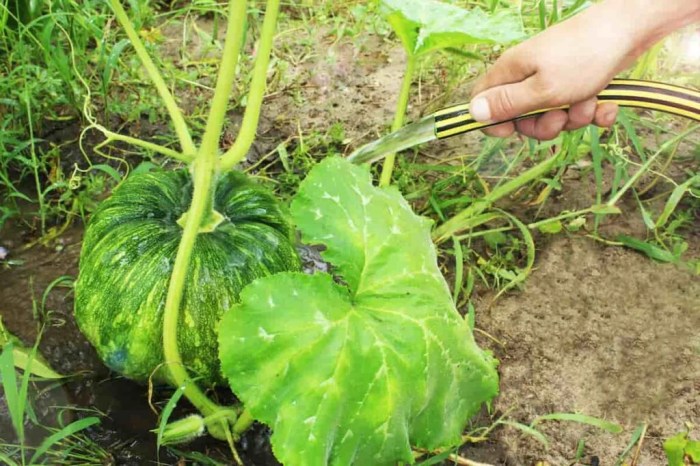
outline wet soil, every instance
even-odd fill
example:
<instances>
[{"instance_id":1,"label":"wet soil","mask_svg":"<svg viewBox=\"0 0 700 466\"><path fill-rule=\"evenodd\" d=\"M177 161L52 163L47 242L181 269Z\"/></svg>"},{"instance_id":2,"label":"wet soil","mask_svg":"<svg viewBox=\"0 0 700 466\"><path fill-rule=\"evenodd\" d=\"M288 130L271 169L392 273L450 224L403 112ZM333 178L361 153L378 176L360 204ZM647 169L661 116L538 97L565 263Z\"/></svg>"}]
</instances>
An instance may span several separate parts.
<instances>
[{"instance_id":1,"label":"wet soil","mask_svg":"<svg viewBox=\"0 0 700 466\"><path fill-rule=\"evenodd\" d=\"M38 383L32 386L30 398L35 407L41 424L48 427L57 427L60 413L64 425L80 417L97 414L101 416L101 425L89 429L87 436L106 451L105 464L132 465L153 464L159 460L164 464L176 464L178 457L164 449L157 456L156 437L150 431L158 425L158 418L149 404L147 388L112 373L102 364L93 348L80 332L73 317L73 297L71 286L58 286L51 288L51 283L61 277L76 278L82 235L82 227L73 227L51 248L39 246L24 250L20 230L6 231L0 242L10 253L8 258L14 265L0 266L0 314L7 329L30 346L36 341L40 329L44 328L40 341L39 350L53 369L64 375L72 375L65 384L50 385ZM240 453L247 463L264 466L277 464L270 452L267 440L269 434L265 428L256 425L240 443ZM193 444L188 450L203 452L222 459L226 459L226 448L219 443L204 440ZM0 438L10 442L15 436L2 399L0 403L3 407L0 417ZM167 389L156 389L152 402L160 411L173 392ZM47 435L47 430L36 428L29 431L27 438L28 444L39 444ZM184 407L174 418L188 413L191 409L183 402ZM65 407L83 408L91 411L79 412Z\"/></svg>"},{"instance_id":2,"label":"wet soil","mask_svg":"<svg viewBox=\"0 0 700 466\"><path fill-rule=\"evenodd\" d=\"M657 264L634 252L597 243L580 235L539 238L536 269L521 291L513 291L492 304L492 295L481 289L477 303L477 327L494 338L479 337L482 345L492 350L501 361L502 390L494 406L496 415L509 411L510 418L528 424L538 415L560 412L576 412L619 422L626 430L618 436L573 423L545 423L540 427L550 440L549 450L514 428L498 428L487 442L464 448L464 457L494 465L532 465L543 459L553 465L570 465L580 439L585 441L584 464L592 464L596 456L602 465L613 465L638 424L646 422L649 427L637 466L664 465L661 440L683 429L686 421L700 423L700 278L676 266ZM96 409L105 414L100 426L89 429L88 436L106 450L114 464L176 464L179 457L163 450L158 458L152 430L158 419L148 405L147 389L108 372L76 327L72 315L71 287L56 286L41 305L43 292L57 277L76 277L82 226L77 224L53 244L21 250L31 237L19 229L1 231L0 246L7 248L14 264L0 267L0 312L8 329L30 345L35 339L41 322L46 325L39 349L55 370L75 375L66 384L49 390L39 385L35 388L37 411L45 425L54 425L61 405ZM383 133L391 118L403 68L403 51L370 34L358 44L297 31L284 35L283 55L291 64L281 85L266 98L258 140L248 157L252 161L284 142L315 131L326 132L333 123L342 124L347 137L345 152ZM593 196L590 180L569 177L566 190L549 206L555 211L589 207ZM245 464L264 466L273 463L265 429L255 428L240 444ZM484 140L477 134L431 145L422 155L430 159L465 153L478 153ZM441 97L440 86L424 86L409 112L412 118L428 111ZM644 233L637 217L625 214L604 228L609 232ZM225 448L215 441L201 441L187 447L226 461ZM0 412L0 437L9 441L13 437L6 412ZM174 53L183 43L166 35L163 52ZM154 402L161 408L171 393L166 390L155 393ZM241 115L232 113L227 133L235 134ZM700 251L700 236L690 233L690 250ZM30 436L36 443L47 434L36 430ZM67 412L69 416L83 416L91 413ZM700 221L695 222L694 230L700 233ZM480 422L489 423L489 416L484 414ZM452 101L465 97L464 89Z\"/></svg>"}]
</instances>

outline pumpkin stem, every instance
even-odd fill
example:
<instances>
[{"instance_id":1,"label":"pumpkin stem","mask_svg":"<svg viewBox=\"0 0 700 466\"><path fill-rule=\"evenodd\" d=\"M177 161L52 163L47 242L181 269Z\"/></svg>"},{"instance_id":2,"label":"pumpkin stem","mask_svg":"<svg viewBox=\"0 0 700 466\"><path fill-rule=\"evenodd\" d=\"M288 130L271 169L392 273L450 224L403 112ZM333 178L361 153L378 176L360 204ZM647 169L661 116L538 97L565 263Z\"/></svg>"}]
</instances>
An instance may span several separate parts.
<instances>
[{"instance_id":1,"label":"pumpkin stem","mask_svg":"<svg viewBox=\"0 0 700 466\"><path fill-rule=\"evenodd\" d=\"M275 33L280 0L268 0L260 38L257 50L257 55L247 100L247 105L239 133L233 145L221 158L221 166L223 170L230 170L244 159L255 138L263 99L266 91L266 84L268 68Z\"/></svg>"},{"instance_id":2,"label":"pumpkin stem","mask_svg":"<svg viewBox=\"0 0 700 466\"><path fill-rule=\"evenodd\" d=\"M176 386L183 387L183 393L202 414L211 421L206 422L207 429L213 437L223 440L232 438L231 431L240 408L223 407L212 401L205 394L191 379L182 361L178 346L179 317L184 288L196 239L202 228L215 228L224 217L213 210L214 182L217 165L217 149L233 77L243 39L242 33L246 15L246 0L229 0L228 26L220 72L217 81L214 99L202 143L192 167L194 190L190 209L180 220L183 230L167 292L163 321L163 348L166 365Z\"/></svg>"},{"instance_id":3,"label":"pumpkin stem","mask_svg":"<svg viewBox=\"0 0 700 466\"><path fill-rule=\"evenodd\" d=\"M417 56L413 54L409 54L407 58L406 69L405 69L398 101L391 129L391 132L397 131L403 126L410 96L410 92L417 63ZM395 153L387 156L384 162L380 178L379 186L385 187L390 185L396 156Z\"/></svg>"}]
</instances>

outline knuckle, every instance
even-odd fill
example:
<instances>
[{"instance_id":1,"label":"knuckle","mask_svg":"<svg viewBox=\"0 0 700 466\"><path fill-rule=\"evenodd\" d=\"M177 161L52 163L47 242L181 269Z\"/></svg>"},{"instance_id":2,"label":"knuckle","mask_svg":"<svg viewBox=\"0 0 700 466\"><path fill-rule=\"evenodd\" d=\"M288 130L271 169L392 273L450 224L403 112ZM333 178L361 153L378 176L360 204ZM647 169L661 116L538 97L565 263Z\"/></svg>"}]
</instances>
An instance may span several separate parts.
<instances>
[{"instance_id":1,"label":"knuckle","mask_svg":"<svg viewBox=\"0 0 700 466\"><path fill-rule=\"evenodd\" d=\"M494 101L493 111L495 119L504 119L514 115L513 114L515 109L514 105L514 101L511 88L507 87L503 87L500 92L496 93Z\"/></svg>"},{"instance_id":2,"label":"knuckle","mask_svg":"<svg viewBox=\"0 0 700 466\"><path fill-rule=\"evenodd\" d=\"M544 73L536 80L535 89L538 94L540 100L544 105L555 106L561 105L565 102L556 80Z\"/></svg>"}]
</instances>

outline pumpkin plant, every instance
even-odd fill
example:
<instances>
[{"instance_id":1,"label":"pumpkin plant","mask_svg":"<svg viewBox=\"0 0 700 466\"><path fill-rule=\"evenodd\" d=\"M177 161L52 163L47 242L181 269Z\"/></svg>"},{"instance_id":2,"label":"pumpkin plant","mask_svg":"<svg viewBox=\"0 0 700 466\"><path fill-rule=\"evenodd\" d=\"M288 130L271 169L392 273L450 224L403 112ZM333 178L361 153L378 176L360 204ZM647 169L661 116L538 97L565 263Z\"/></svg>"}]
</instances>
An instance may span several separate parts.
<instances>
[{"instance_id":1,"label":"pumpkin plant","mask_svg":"<svg viewBox=\"0 0 700 466\"><path fill-rule=\"evenodd\" d=\"M395 187L374 187L368 169L337 158L327 158L311 170L293 200L290 214L271 194L234 169L252 144L260 112L279 1L268 1L242 129L233 147L221 156L217 147L243 38L246 1L230 0L226 38L211 110L201 143L195 146L183 116L118 0L109 1L164 102L180 141L180 152L116 133L94 123L109 141L122 141L178 159L189 166L185 169L132 174L95 212L86 231L76 289L76 320L109 367L141 382L151 376L176 386L201 413L159 428L159 439L166 443L191 439L205 427L212 436L231 442L255 420L271 425L274 454L288 465L390 465L399 461L413 463L412 446L433 450L460 445L462 429L482 404L495 396L498 386L495 360L476 346L470 327L456 309L439 268L429 220L416 216ZM332 266L332 273L302 274L295 251L292 220L307 243L324 246L323 256ZM223 407L208 399L188 371L207 384L225 379L244 406Z\"/></svg>"},{"instance_id":2,"label":"pumpkin plant","mask_svg":"<svg viewBox=\"0 0 700 466\"><path fill-rule=\"evenodd\" d=\"M230 440L241 408L222 407L211 401L191 379L188 369L207 384L221 380L216 347L216 325L222 313L236 302L243 287L253 279L277 272L299 269L289 216L272 194L233 169L244 158L254 138L265 88L266 77L280 0L268 0L242 128L234 145L225 154L220 154L218 145L244 36L247 2L231 0L228 7L228 28L211 108L200 145L196 147L181 111L118 0L109 2L167 109L180 142L180 152L112 132L97 124L92 125L106 134L107 142L123 141L188 163L187 169L133 174L93 214L86 231L81 254L79 276L75 286L75 314L78 325L110 368L130 378L144 381L152 375L183 389L184 394L203 415L209 432L217 438ZM240 431L250 422L243 420Z\"/></svg>"},{"instance_id":3,"label":"pumpkin plant","mask_svg":"<svg viewBox=\"0 0 700 466\"><path fill-rule=\"evenodd\" d=\"M472 44L503 44L513 42L523 37L522 26L518 18L507 10L489 14L478 8L468 10L435 0L381 0L381 4L387 19L403 46L406 54L406 64L391 130L396 131L403 126L408 105L411 86L420 60L428 54L442 50L450 50ZM380 186L390 185L395 159L395 153L386 157L381 174Z\"/></svg>"}]
</instances>

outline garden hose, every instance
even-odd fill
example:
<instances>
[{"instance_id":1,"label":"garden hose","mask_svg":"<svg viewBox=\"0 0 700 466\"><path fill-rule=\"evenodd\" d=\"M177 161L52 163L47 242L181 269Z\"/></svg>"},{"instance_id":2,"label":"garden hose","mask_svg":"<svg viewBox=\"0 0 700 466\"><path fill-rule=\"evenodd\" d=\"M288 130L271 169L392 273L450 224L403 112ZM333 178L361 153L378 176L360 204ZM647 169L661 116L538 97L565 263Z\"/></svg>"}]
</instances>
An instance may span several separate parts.
<instances>
[{"instance_id":1,"label":"garden hose","mask_svg":"<svg viewBox=\"0 0 700 466\"><path fill-rule=\"evenodd\" d=\"M357 164L377 161L389 154L394 153L437 139L442 139L504 123L505 121L491 123L477 122L471 116L469 110L469 102L442 109L356 150L347 159ZM700 91L669 84L644 80L616 79L597 96L599 102L611 102L623 107L628 107L659 111L688 118L700 122ZM543 114L553 108L549 108L528 113L506 121L514 121ZM565 109L569 106L562 106L557 109Z\"/></svg>"},{"instance_id":2,"label":"garden hose","mask_svg":"<svg viewBox=\"0 0 700 466\"><path fill-rule=\"evenodd\" d=\"M669 84L642 80L622 79L616 79L598 95L598 101L615 103L622 107L629 107L660 111L700 121L700 91ZM469 104L462 104L443 109L435 113L435 133L438 140L495 125L495 123L484 123L474 121L469 112ZM509 121L540 115L551 109L545 109L525 114Z\"/></svg>"}]
</instances>

